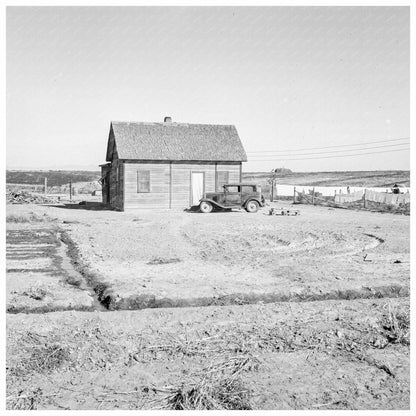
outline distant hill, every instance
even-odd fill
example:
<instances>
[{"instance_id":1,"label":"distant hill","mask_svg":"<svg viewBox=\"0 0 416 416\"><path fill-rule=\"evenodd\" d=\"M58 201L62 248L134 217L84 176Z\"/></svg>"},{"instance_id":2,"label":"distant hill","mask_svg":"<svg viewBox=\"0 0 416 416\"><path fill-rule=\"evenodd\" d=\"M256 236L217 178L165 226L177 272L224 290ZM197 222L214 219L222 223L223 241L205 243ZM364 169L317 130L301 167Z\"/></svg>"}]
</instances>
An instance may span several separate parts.
<instances>
[{"instance_id":1,"label":"distant hill","mask_svg":"<svg viewBox=\"0 0 416 416\"><path fill-rule=\"evenodd\" d=\"M58 186L65 185L72 181L72 183L83 182L93 182L99 180L101 175L99 171L70 171L50 170L46 171L28 170L6 170L6 184L38 184L43 185L45 176L47 178L48 186Z\"/></svg>"},{"instance_id":2,"label":"distant hill","mask_svg":"<svg viewBox=\"0 0 416 416\"><path fill-rule=\"evenodd\" d=\"M410 171L350 171L328 172L293 172L288 169L277 169L277 181L281 184L311 186L347 186L390 187L395 183L405 186L410 186ZM36 184L43 185L45 176L48 178L48 186L58 186L67 185L71 179L73 184L83 182L94 182L98 180L101 175L99 171L66 171L50 170L46 171L24 170L6 170L6 182L9 184ZM266 187L267 180L271 173L269 172L243 172L243 181L256 182Z\"/></svg>"},{"instance_id":3,"label":"distant hill","mask_svg":"<svg viewBox=\"0 0 416 416\"><path fill-rule=\"evenodd\" d=\"M292 173L283 172L277 175L277 182L281 184L292 185L315 186L343 186L372 187L384 187L388 188L396 183L407 187L410 186L410 171L398 171L350 171L328 172L290 172ZM265 191L269 189L267 180L270 176L271 172L243 172L243 180L260 184Z\"/></svg>"}]
</instances>

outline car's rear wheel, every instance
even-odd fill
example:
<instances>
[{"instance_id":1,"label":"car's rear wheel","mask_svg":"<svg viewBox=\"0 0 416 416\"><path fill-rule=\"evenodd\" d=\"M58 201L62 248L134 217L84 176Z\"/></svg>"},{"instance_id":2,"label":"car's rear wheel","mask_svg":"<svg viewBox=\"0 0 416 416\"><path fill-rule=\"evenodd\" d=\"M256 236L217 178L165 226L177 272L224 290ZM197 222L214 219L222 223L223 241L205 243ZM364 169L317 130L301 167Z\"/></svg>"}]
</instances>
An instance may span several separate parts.
<instances>
[{"instance_id":1,"label":"car's rear wheel","mask_svg":"<svg viewBox=\"0 0 416 416\"><path fill-rule=\"evenodd\" d=\"M259 208L259 204L255 201L252 200L247 203L245 208L247 212L252 213L257 212Z\"/></svg>"},{"instance_id":2,"label":"car's rear wheel","mask_svg":"<svg viewBox=\"0 0 416 416\"><path fill-rule=\"evenodd\" d=\"M213 205L211 203L203 201L202 203L201 201L199 208L200 206L200 211L203 213L210 213L213 209Z\"/></svg>"}]
</instances>

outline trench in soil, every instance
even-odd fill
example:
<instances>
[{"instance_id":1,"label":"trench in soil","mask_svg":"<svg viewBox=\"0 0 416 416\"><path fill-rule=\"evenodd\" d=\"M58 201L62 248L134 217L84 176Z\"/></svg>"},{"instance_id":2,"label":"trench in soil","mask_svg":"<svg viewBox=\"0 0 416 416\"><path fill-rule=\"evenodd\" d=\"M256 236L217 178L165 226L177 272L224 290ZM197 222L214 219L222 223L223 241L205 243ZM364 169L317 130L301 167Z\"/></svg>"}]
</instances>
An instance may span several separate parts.
<instances>
[{"instance_id":1,"label":"trench in soil","mask_svg":"<svg viewBox=\"0 0 416 416\"><path fill-rule=\"evenodd\" d=\"M76 286L83 290L88 291L94 300L92 310L104 311L108 310L100 301L96 295L96 291L95 290L88 281L83 274L76 270L73 264L71 254L71 249L67 244L63 236L63 232L60 232L58 236L60 243L61 243L57 249L58 252L62 260L61 264L61 268L67 273L68 278L67 280L68 284L71 284L71 278L75 282Z\"/></svg>"},{"instance_id":2,"label":"trench in soil","mask_svg":"<svg viewBox=\"0 0 416 416\"><path fill-rule=\"evenodd\" d=\"M355 289L335 290L326 292L318 291L314 293L309 291L302 293L269 293L259 294L235 293L219 297L179 298L157 298L153 295L136 295L124 299L112 294L106 295L112 287L109 283L101 281L100 277L90 271L88 267L82 260L78 249L75 243L66 232L62 232L61 239L67 246L67 254L71 261L73 268L82 275L87 283L94 291L98 300L106 310L137 310L150 308L189 307L238 305L258 303L289 302L304 302L330 300L342 300L408 297L410 293L408 288L397 284L372 287L364 287ZM382 238L369 234L365 234L375 239L374 243L368 248L373 248L385 242Z\"/></svg>"},{"instance_id":3,"label":"trench in soil","mask_svg":"<svg viewBox=\"0 0 416 416\"><path fill-rule=\"evenodd\" d=\"M7 267L7 273L18 273L23 274L35 272L55 277L66 285L72 286L77 290L88 292L93 302L90 306L86 305L72 305L64 306L51 304L27 305L12 304L7 306L7 313L41 313L71 310L82 311L107 311L108 309L98 300L95 292L85 279L84 276L75 269L71 260L69 248L62 237L62 232L57 226L46 229L12 230L7 230L6 239L8 246L6 252L7 260L14 261L26 261L26 267ZM33 267L36 261L49 260L48 266L44 267Z\"/></svg>"},{"instance_id":4,"label":"trench in soil","mask_svg":"<svg viewBox=\"0 0 416 416\"><path fill-rule=\"evenodd\" d=\"M409 296L409 288L398 285L392 285L367 288L336 290L325 292L319 291L315 292L291 293L286 292L276 293L234 293L220 297L178 298L158 298L152 295L137 295L126 298L121 298L111 293L111 285L102 281L102 277L94 274L84 262L76 245L66 231L57 228L47 231L51 234L56 232L55 246L38 253L33 252L29 256L50 258L55 269L64 276L66 284L71 285L85 291L89 292L94 301L92 307L55 307L51 306L27 307L10 307L7 312L12 313L24 312L29 313L43 313L52 311L71 310L97 310L101 311L116 310L136 310L150 308L217 306L237 304L267 303L278 302L304 302L340 299L344 300L357 299L405 297ZM17 259L24 258L24 247L29 247L37 230L21 230L10 233L14 246L10 257ZM365 234L375 240L369 249L385 242L383 239L371 234ZM40 234L41 238L36 238L37 244L50 243L47 236ZM18 271L24 272L29 270L22 269ZM15 270L9 268L10 272Z\"/></svg>"}]
</instances>

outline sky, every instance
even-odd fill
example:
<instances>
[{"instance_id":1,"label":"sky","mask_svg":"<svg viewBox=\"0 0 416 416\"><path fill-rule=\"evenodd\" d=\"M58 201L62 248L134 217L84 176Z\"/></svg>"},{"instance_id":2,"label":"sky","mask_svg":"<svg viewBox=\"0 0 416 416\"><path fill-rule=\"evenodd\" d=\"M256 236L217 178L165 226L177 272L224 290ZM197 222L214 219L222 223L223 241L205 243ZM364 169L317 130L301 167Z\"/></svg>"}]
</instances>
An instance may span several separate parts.
<instances>
[{"instance_id":1,"label":"sky","mask_svg":"<svg viewBox=\"0 0 416 416\"><path fill-rule=\"evenodd\" d=\"M138 121L161 122L165 116L171 116L174 122L235 125L248 155L248 162L243 164L243 171L268 171L281 166L296 171L313 171L410 169L410 32L408 7L142 7L8 7L6 27L7 140L6 165L8 169L97 169L104 162L110 121Z\"/></svg>"}]
</instances>

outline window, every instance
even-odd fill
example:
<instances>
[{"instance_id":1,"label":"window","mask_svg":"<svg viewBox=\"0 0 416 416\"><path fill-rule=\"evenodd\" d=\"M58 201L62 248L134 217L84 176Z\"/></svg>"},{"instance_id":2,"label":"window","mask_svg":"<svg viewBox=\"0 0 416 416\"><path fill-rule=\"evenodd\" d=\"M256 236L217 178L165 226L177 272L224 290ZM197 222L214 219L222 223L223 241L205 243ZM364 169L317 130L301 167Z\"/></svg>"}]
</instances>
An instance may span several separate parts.
<instances>
[{"instance_id":1,"label":"window","mask_svg":"<svg viewBox=\"0 0 416 416\"><path fill-rule=\"evenodd\" d=\"M243 186L242 188L242 192L245 193L250 193L257 192L257 187L255 186Z\"/></svg>"},{"instance_id":2,"label":"window","mask_svg":"<svg viewBox=\"0 0 416 416\"><path fill-rule=\"evenodd\" d=\"M217 174L217 191L222 191L223 189L223 185L228 184L229 180L229 172L227 171L218 171Z\"/></svg>"},{"instance_id":3,"label":"window","mask_svg":"<svg viewBox=\"0 0 416 416\"><path fill-rule=\"evenodd\" d=\"M234 186L229 186L225 187L225 191L229 193L239 193L240 191L240 186L234 185L236 186L232 185Z\"/></svg>"},{"instance_id":4,"label":"window","mask_svg":"<svg viewBox=\"0 0 416 416\"><path fill-rule=\"evenodd\" d=\"M150 171L146 170L139 170L141 171L137 171L137 192L140 193L146 193L150 192Z\"/></svg>"}]
</instances>

